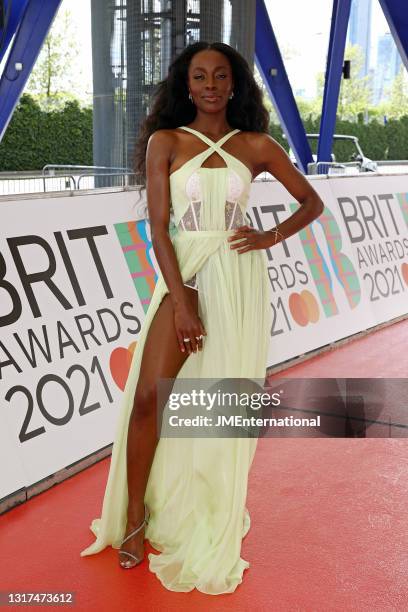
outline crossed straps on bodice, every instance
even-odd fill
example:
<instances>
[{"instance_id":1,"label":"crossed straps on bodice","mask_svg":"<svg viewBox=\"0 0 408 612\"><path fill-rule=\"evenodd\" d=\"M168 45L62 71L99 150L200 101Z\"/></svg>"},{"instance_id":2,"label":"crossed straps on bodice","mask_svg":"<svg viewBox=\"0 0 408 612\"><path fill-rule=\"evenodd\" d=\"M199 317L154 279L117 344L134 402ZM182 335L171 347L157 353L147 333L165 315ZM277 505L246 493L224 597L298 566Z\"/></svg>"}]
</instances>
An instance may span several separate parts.
<instances>
[{"instance_id":1,"label":"crossed straps on bodice","mask_svg":"<svg viewBox=\"0 0 408 612\"><path fill-rule=\"evenodd\" d=\"M180 128L189 132L195 135L208 145L208 149L207 149L193 157L190 161L203 154L203 158L200 165L202 165L207 158L215 152L219 154L225 162L228 168L228 156L234 157L234 159L238 159L222 149L222 145L232 136L241 130L237 128L224 135L222 138L215 142L200 132L194 129L187 126L180 126Z\"/></svg>"},{"instance_id":2,"label":"crossed straps on bodice","mask_svg":"<svg viewBox=\"0 0 408 612\"><path fill-rule=\"evenodd\" d=\"M225 218L225 229L213 230L199 230L199 220L201 205L201 195L199 186L198 185L196 199L191 199L188 207L183 214L178 223L178 227L182 230L178 235L183 237L200 238L206 237L220 238L233 231L236 226L242 225L244 221L242 212L237 199L240 194L230 201L226 199L224 212ZM174 176L184 166L194 164L194 167L201 167L205 160L215 152L224 160L226 165L221 167L203 168L213 171L227 168L231 171L228 180L229 189L241 192L244 188L244 184L243 180L232 167L236 161L241 167L244 164L234 156L221 148L224 143L235 134L242 130L235 128L215 142L200 132L187 126L180 126L180 128L195 135L206 144L208 148L189 159L177 170L173 172L171 176ZM188 193L188 185L197 173L193 172L186 182L185 188ZM245 167L249 175L251 174L248 168ZM198 174L196 179L199 185Z\"/></svg>"}]
</instances>

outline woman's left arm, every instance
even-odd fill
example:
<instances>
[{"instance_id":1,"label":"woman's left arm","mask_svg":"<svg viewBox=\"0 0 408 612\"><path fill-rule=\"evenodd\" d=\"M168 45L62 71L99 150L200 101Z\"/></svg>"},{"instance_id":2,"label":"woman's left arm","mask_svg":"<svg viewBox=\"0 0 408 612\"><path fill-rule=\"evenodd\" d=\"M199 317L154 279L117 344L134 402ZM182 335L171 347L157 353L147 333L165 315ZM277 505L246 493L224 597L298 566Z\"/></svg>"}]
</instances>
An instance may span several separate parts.
<instances>
[{"instance_id":1,"label":"woman's left arm","mask_svg":"<svg viewBox=\"0 0 408 612\"><path fill-rule=\"evenodd\" d=\"M259 172L266 171L273 175L301 205L299 209L284 221L272 229L263 231L257 230L247 225L238 228L228 241L232 242L230 249L236 249L238 253L243 253L251 250L269 248L297 233L322 214L325 205L306 177L295 167L283 147L268 134L258 134L257 141L255 149L256 158L261 161L257 165Z\"/></svg>"}]
</instances>

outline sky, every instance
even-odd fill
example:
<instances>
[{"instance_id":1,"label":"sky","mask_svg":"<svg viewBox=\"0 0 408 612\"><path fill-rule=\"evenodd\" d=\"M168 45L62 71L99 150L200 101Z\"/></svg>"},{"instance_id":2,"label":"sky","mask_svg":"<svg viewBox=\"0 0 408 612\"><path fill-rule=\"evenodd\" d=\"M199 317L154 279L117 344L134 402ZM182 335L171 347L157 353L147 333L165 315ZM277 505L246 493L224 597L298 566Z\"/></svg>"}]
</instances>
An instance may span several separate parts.
<instances>
[{"instance_id":1,"label":"sky","mask_svg":"<svg viewBox=\"0 0 408 612\"><path fill-rule=\"evenodd\" d=\"M63 0L60 7L60 11L66 9L70 10L78 37L80 51L79 64L79 71L80 73L78 81L81 83L81 87L84 92L84 98L89 98L92 94L92 56L91 33L91 0ZM90 98L90 103L93 101Z\"/></svg>"},{"instance_id":2,"label":"sky","mask_svg":"<svg viewBox=\"0 0 408 612\"><path fill-rule=\"evenodd\" d=\"M285 64L293 90L304 90L306 97L313 97L315 92L316 74L325 70L325 66L330 27L332 4L331 0L313 0L309 2L302 0L264 0L281 50L292 50L292 58L286 60ZM91 26L90 0L62 0L60 11L65 8L70 9L74 21L80 48L80 55L78 67L78 80L87 97L91 96L92 84ZM375 42L378 36L389 31L388 25L384 17L378 0L373 0L372 38ZM371 52L371 65L375 65L376 55L376 46L374 42Z\"/></svg>"},{"instance_id":3,"label":"sky","mask_svg":"<svg viewBox=\"0 0 408 612\"><path fill-rule=\"evenodd\" d=\"M302 0L264 0L279 44L282 49L293 48L293 58L285 62L291 84L294 89L304 89L306 95L313 97L315 93L316 74L325 70L326 55L329 37L332 4L331 0L313 0L309 2ZM70 8L75 15L77 26L78 35L81 39L82 53L84 57L84 67L87 63L86 57L91 58L90 35L91 28L90 21L90 0L63 0L62 5ZM372 33L372 38L375 42L379 35L390 30L381 9L378 0L373 0ZM376 45L374 41L371 51L371 65L375 65L376 57ZM75 14L75 8L79 3L82 9ZM88 77L91 81L91 72Z\"/></svg>"},{"instance_id":4,"label":"sky","mask_svg":"<svg viewBox=\"0 0 408 612\"><path fill-rule=\"evenodd\" d=\"M332 5L331 0L313 0L309 2L302 0L265 0L265 2L272 25L281 50L292 46L294 50L294 58L285 61L285 66L293 89L304 89L307 96L313 97L315 93L316 73L325 71L327 50L329 39ZM378 0L373 0L372 23L372 47L370 51L370 66L375 65L376 61L376 41L379 35L389 32L389 28L379 4Z\"/></svg>"}]
</instances>

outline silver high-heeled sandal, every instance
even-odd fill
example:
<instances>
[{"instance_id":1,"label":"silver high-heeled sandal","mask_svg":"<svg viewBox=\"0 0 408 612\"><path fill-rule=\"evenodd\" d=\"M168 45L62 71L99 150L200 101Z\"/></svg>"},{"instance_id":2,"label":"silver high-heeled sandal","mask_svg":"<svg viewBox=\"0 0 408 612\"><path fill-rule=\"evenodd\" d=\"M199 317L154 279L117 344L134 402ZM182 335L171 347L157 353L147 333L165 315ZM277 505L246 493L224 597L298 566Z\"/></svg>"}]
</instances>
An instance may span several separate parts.
<instances>
[{"instance_id":1,"label":"silver high-heeled sandal","mask_svg":"<svg viewBox=\"0 0 408 612\"><path fill-rule=\"evenodd\" d=\"M131 553L125 551L119 550L119 554L124 554L131 558L131 559L121 560L119 562L120 566L125 569L130 569L141 563L144 559L144 556L140 559ZM140 525L133 531L122 541L121 546L132 537L138 533L149 521L150 514L145 505L145 515L144 519ZM132 559L135 561L132 563Z\"/></svg>"}]
</instances>

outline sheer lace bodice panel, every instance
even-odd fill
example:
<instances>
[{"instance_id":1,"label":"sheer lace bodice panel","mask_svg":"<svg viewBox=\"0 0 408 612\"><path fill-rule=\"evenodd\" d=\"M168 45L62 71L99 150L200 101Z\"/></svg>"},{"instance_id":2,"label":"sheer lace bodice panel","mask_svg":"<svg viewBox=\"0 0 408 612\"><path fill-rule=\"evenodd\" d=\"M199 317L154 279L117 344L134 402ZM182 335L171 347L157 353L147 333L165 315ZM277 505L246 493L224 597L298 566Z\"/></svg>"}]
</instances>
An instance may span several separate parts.
<instances>
[{"instance_id":1,"label":"sheer lace bodice panel","mask_svg":"<svg viewBox=\"0 0 408 612\"><path fill-rule=\"evenodd\" d=\"M186 211L180 220L178 226L178 230L197 231L204 229L200 223L200 216L203 200L200 182L201 182L200 174L196 171L188 178L185 189L187 197L189 201L189 205ZM225 226L226 230L234 229L245 224L244 216L238 201L244 190L244 184L240 176L233 169L228 169L227 182L227 192L224 210Z\"/></svg>"},{"instance_id":2,"label":"sheer lace bodice panel","mask_svg":"<svg viewBox=\"0 0 408 612\"><path fill-rule=\"evenodd\" d=\"M179 168L170 174L170 190L172 210L172 220L177 229L176 233L192 232L231 231L248 223L245 214L252 177L252 173L246 165L233 155L227 152L222 145L241 130L235 128L216 142L194 129L187 126L180 127L193 134L206 144L207 148L190 159ZM218 156L218 166L203 166L207 159L213 155ZM197 280L195 275L184 284L197 289Z\"/></svg>"}]
</instances>

